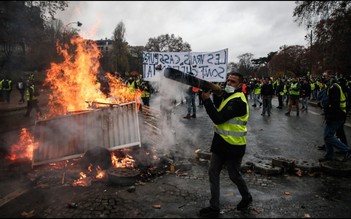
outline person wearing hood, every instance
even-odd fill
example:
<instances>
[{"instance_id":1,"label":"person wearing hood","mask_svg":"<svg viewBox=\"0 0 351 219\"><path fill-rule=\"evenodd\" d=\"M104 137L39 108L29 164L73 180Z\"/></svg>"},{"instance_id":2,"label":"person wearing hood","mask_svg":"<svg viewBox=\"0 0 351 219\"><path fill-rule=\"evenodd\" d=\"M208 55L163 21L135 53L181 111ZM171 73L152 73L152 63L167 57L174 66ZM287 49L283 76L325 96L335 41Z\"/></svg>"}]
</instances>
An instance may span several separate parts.
<instances>
[{"instance_id":1,"label":"person wearing hood","mask_svg":"<svg viewBox=\"0 0 351 219\"><path fill-rule=\"evenodd\" d=\"M199 212L200 217L218 217L220 210L220 173L224 165L226 165L230 179L237 187L242 197L242 199L237 206L237 210L241 211L247 209L253 200L246 183L241 174L240 170L242 159L246 150L246 137L247 129L246 125L249 117L249 108L246 97L242 91L243 75L233 72L228 74L224 91L220 95L214 94L213 98L219 98L221 101L212 101L210 97L211 91L203 91L202 96L205 108L207 113L214 124L214 134L210 151L212 152L208 174L209 172L209 180L211 196L209 203L209 207L202 208ZM214 102L219 104L215 106Z\"/></svg>"}]
</instances>

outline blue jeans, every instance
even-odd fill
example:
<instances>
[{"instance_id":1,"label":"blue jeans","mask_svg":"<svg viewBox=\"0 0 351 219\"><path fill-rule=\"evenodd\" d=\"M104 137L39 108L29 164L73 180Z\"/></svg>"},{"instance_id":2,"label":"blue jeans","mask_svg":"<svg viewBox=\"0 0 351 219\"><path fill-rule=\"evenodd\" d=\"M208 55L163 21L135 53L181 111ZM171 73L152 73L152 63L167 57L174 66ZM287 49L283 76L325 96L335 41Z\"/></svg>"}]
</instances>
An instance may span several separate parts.
<instances>
[{"instance_id":1,"label":"blue jeans","mask_svg":"<svg viewBox=\"0 0 351 219\"><path fill-rule=\"evenodd\" d=\"M344 125L344 120L339 120L335 121L326 121L326 125L324 131L324 140L326 147L326 151L325 158L328 159L333 159L334 149L333 147L335 147L341 151L342 152L346 152L344 153L351 151L351 148L347 145L343 143L336 137L336 133L339 128Z\"/></svg>"},{"instance_id":2,"label":"blue jeans","mask_svg":"<svg viewBox=\"0 0 351 219\"><path fill-rule=\"evenodd\" d=\"M188 95L186 96L187 110L188 114L191 114L192 111L196 116L196 110L195 99L195 95Z\"/></svg>"}]
</instances>

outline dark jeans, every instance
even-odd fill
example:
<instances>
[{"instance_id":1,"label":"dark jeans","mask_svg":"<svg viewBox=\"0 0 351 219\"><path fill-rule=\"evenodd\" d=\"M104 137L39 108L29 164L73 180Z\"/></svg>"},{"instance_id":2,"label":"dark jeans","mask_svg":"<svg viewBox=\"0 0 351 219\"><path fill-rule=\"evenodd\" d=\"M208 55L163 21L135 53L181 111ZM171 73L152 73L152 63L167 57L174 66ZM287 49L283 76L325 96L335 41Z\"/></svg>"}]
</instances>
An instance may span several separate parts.
<instances>
[{"instance_id":1,"label":"dark jeans","mask_svg":"<svg viewBox=\"0 0 351 219\"><path fill-rule=\"evenodd\" d=\"M336 131L341 128L339 127L344 125L344 121L342 120L337 120L335 121L326 121L326 125L324 131L324 140L326 147L326 151L325 158L328 159L333 159L334 149L335 146L338 149L342 152L347 152L351 150L351 148L347 145L342 142L336 137Z\"/></svg>"},{"instance_id":2,"label":"dark jeans","mask_svg":"<svg viewBox=\"0 0 351 219\"><path fill-rule=\"evenodd\" d=\"M8 103L10 103L11 91L3 90L3 94L2 92L3 96L3 100L7 102Z\"/></svg>"},{"instance_id":3,"label":"dark jeans","mask_svg":"<svg viewBox=\"0 0 351 219\"><path fill-rule=\"evenodd\" d=\"M226 164L229 176L231 180L237 187L240 193L243 198L247 198L250 194L247 186L240 172L240 168L242 160L242 157L233 159L226 159L215 153L212 153L211 158L209 172L210 189L211 193L210 205L212 208L219 209L220 187L220 173L222 169L224 164Z\"/></svg>"},{"instance_id":4,"label":"dark jeans","mask_svg":"<svg viewBox=\"0 0 351 219\"><path fill-rule=\"evenodd\" d=\"M272 96L270 95L264 95L266 96L262 96L263 105L262 112L263 116L266 112L266 110L269 116L272 108Z\"/></svg>"},{"instance_id":5,"label":"dark jeans","mask_svg":"<svg viewBox=\"0 0 351 219\"><path fill-rule=\"evenodd\" d=\"M278 95L278 100L280 108L281 107L283 106L283 95Z\"/></svg>"},{"instance_id":6,"label":"dark jeans","mask_svg":"<svg viewBox=\"0 0 351 219\"><path fill-rule=\"evenodd\" d=\"M24 97L25 93L25 90L19 90L21 97L19 102L22 103L26 102L25 101Z\"/></svg>"},{"instance_id":7,"label":"dark jeans","mask_svg":"<svg viewBox=\"0 0 351 219\"><path fill-rule=\"evenodd\" d=\"M27 101L27 110L25 116L30 116L30 114L33 108L35 109L37 114L42 115L42 113L40 109L38 104L38 100L31 100Z\"/></svg>"}]
</instances>

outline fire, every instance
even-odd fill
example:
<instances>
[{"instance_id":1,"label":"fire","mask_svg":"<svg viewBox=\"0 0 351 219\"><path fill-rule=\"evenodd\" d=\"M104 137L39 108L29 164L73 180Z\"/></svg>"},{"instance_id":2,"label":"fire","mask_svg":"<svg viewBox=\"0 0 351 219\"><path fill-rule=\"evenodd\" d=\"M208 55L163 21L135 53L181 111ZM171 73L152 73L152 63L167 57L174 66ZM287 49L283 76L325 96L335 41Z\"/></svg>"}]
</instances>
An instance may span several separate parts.
<instances>
[{"instance_id":1,"label":"fire","mask_svg":"<svg viewBox=\"0 0 351 219\"><path fill-rule=\"evenodd\" d=\"M99 165L96 169L97 173L98 174L94 177L97 179L102 179L106 177L106 171L101 169Z\"/></svg>"},{"instance_id":2,"label":"fire","mask_svg":"<svg viewBox=\"0 0 351 219\"><path fill-rule=\"evenodd\" d=\"M80 178L76 180L72 183L72 186L90 186L91 184L91 179L92 178L88 177L87 176L84 172L80 172Z\"/></svg>"},{"instance_id":3,"label":"fire","mask_svg":"<svg viewBox=\"0 0 351 219\"><path fill-rule=\"evenodd\" d=\"M109 73L102 72L99 61L101 53L94 41L86 40L78 36L75 38L71 38L70 45L66 44L61 46L57 42L57 49L63 56L65 60L61 63L51 63L51 67L47 72L47 76L44 83L45 84L50 86L52 93L49 97L49 109L48 117L66 114L68 112L86 110L89 108L89 103L93 102L118 104L137 100L140 104L140 90L134 91L129 90L127 86L119 79L116 78ZM100 87L105 85L107 80L109 88L109 94L107 95L101 91Z\"/></svg>"},{"instance_id":4,"label":"fire","mask_svg":"<svg viewBox=\"0 0 351 219\"><path fill-rule=\"evenodd\" d=\"M125 158L119 158L113 153L111 153L111 155L112 165L117 168L133 168L134 166L135 160L131 158L133 157L127 154Z\"/></svg>"},{"instance_id":5,"label":"fire","mask_svg":"<svg viewBox=\"0 0 351 219\"><path fill-rule=\"evenodd\" d=\"M96 171L96 175L95 177L96 179L100 179L105 178L106 174L106 171L102 170L100 166L98 165L95 170ZM93 166L90 162L90 165L88 166L88 170L91 174L93 171Z\"/></svg>"},{"instance_id":6,"label":"fire","mask_svg":"<svg viewBox=\"0 0 351 219\"><path fill-rule=\"evenodd\" d=\"M75 179L73 183L72 182L72 186L90 186L91 184L92 179L91 175L94 174L93 170L93 166L90 162L90 164L88 167L88 171L89 173L80 172L80 178L76 180ZM95 170L96 172L96 176L92 178L99 179L104 179L107 175L105 170L102 170L100 166L98 165Z\"/></svg>"},{"instance_id":7,"label":"fire","mask_svg":"<svg viewBox=\"0 0 351 219\"><path fill-rule=\"evenodd\" d=\"M23 159L28 158L26 159L32 160L33 156L33 150L35 150L37 148L38 144L38 142L34 142L34 136L29 132L28 132L26 128L22 128L19 139L18 143L11 146L10 153L11 154L7 156L7 159L14 160L19 159Z\"/></svg>"}]
</instances>

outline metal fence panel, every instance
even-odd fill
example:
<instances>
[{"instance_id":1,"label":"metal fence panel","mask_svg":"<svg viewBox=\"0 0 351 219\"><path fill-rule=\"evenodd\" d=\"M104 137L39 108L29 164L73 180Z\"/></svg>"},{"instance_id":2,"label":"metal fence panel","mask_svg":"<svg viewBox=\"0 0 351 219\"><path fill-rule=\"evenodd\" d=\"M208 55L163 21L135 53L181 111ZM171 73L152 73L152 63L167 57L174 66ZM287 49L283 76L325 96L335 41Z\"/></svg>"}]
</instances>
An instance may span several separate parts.
<instances>
[{"instance_id":1,"label":"metal fence panel","mask_svg":"<svg viewBox=\"0 0 351 219\"><path fill-rule=\"evenodd\" d=\"M34 137L38 143L38 147L33 150L33 155L32 166L69 159L82 156L88 150L95 147L104 147L111 151L117 149L135 146L141 146L140 134L137 107L136 102L121 104L109 104L107 107L73 113L68 115L60 116L46 120L37 121L35 126Z\"/></svg>"}]
</instances>

